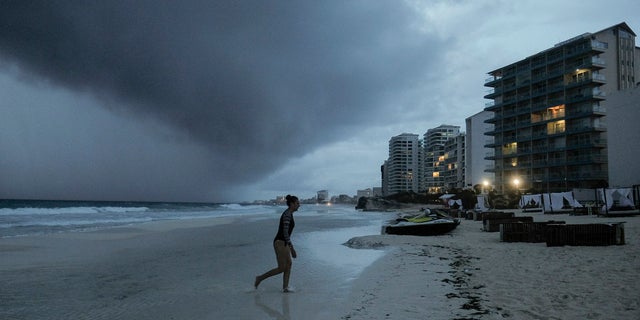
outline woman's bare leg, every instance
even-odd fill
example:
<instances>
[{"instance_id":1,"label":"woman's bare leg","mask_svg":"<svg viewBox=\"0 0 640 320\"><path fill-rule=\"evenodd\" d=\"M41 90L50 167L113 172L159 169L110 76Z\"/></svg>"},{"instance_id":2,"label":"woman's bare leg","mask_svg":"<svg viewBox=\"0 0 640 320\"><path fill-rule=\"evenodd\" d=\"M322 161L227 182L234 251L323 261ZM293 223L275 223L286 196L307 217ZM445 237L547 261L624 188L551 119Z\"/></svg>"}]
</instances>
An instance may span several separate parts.
<instances>
[{"instance_id":1,"label":"woman's bare leg","mask_svg":"<svg viewBox=\"0 0 640 320\"><path fill-rule=\"evenodd\" d=\"M278 274L283 273L283 289L286 289L288 286L292 262L291 257L290 251L289 247L285 245L284 241L278 240L274 242L274 252L275 250L278 266L275 268L270 270L263 274L256 277L254 284L256 289L262 281L270 277Z\"/></svg>"}]
</instances>

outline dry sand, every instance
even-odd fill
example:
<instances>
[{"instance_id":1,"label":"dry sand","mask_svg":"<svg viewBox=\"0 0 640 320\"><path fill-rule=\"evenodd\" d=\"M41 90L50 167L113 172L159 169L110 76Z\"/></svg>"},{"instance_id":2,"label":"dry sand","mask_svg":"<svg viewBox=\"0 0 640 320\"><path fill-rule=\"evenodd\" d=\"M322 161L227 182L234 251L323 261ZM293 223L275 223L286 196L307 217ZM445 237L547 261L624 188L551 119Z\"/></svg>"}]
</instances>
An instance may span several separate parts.
<instances>
[{"instance_id":1,"label":"dry sand","mask_svg":"<svg viewBox=\"0 0 640 320\"><path fill-rule=\"evenodd\" d=\"M481 221L463 220L460 226L449 235L434 237L396 236L369 236L352 239L349 244L354 247L375 247L388 246L398 248L364 272L355 286L348 319L470 319L640 319L640 216L630 217L602 218L591 216L550 215L517 212L517 216L524 215L534 216L534 221L562 220L568 223L604 223L625 221L626 245L617 246L586 247L582 246L547 247L545 243L512 243L500 242L500 233L483 232ZM444 284L453 284L454 291Z\"/></svg>"},{"instance_id":2,"label":"dry sand","mask_svg":"<svg viewBox=\"0 0 640 320\"><path fill-rule=\"evenodd\" d=\"M342 233L331 233L339 227L362 228L364 219L347 220L334 217L297 217L294 235L299 258L294 261L292 284L299 291L289 294L282 294L280 278L273 278L263 282L258 290L252 289L253 277L274 266L275 260L270 242L277 225L277 217L238 220L231 218L156 223L102 231L0 239L0 319L640 319L640 217L600 218L591 216L547 215L532 213L536 221L563 220L569 223L625 222L626 244L621 246L593 247L548 247L543 243L500 243L499 233L482 232L481 222L466 220L449 235L432 237L373 235L356 237L348 241L351 248L329 242L325 236L344 237ZM363 271L356 260L375 261Z\"/></svg>"}]
</instances>

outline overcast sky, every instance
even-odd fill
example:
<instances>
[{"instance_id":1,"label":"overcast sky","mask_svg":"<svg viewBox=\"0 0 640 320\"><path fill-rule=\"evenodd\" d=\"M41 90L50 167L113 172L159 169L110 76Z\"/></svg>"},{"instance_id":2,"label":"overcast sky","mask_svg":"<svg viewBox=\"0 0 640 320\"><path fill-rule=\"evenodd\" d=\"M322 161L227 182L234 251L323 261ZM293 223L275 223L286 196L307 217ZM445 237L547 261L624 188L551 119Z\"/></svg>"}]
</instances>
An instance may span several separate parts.
<instances>
[{"instance_id":1,"label":"overcast sky","mask_svg":"<svg viewBox=\"0 0 640 320\"><path fill-rule=\"evenodd\" d=\"M418 1L384 0L351 1L191 1L0 1L0 198L45 199L233 202L272 198L290 193L307 199L323 188L334 194L354 195L358 189L380 186L380 166L388 156L388 139L403 132L421 134L443 123L464 126L464 119L484 109L487 72L537 53L574 36L626 22L636 33L640 32L640 2L636 0L591 1L502 0Z\"/></svg>"}]
</instances>

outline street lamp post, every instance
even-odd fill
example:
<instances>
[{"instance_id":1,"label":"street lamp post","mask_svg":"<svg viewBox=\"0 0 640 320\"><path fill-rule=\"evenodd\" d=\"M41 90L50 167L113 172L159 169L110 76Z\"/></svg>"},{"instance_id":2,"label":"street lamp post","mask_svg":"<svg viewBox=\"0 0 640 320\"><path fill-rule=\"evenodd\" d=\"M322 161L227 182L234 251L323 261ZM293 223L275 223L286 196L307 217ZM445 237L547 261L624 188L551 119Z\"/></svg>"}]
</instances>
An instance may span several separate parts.
<instances>
[{"instance_id":1,"label":"street lamp post","mask_svg":"<svg viewBox=\"0 0 640 320\"><path fill-rule=\"evenodd\" d=\"M516 192L515 192L517 199L516 201L519 201L520 197L520 192L519 187L521 182L519 178L518 179L517 177L512 180ZM517 203L516 206L517 208Z\"/></svg>"}]
</instances>

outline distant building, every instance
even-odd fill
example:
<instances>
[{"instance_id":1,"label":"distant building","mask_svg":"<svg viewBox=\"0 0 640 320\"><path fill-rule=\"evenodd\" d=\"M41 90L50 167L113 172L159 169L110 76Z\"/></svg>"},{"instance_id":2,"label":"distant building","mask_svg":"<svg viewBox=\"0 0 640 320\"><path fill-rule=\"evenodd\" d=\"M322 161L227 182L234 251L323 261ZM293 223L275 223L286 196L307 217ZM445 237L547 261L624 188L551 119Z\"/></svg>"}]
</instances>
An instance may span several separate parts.
<instances>
[{"instance_id":1,"label":"distant building","mask_svg":"<svg viewBox=\"0 0 640 320\"><path fill-rule=\"evenodd\" d=\"M465 185L469 185L473 186L479 184L483 184L485 181L492 186L494 182L494 176L493 172L486 172L485 169L493 167L493 161L485 158L494 156L494 149L485 147L485 145L493 143L493 137L484 135L485 132L493 131L493 124L485 122L493 117L493 113L488 111L482 111L465 119L466 126L465 161Z\"/></svg>"},{"instance_id":2,"label":"distant building","mask_svg":"<svg viewBox=\"0 0 640 320\"><path fill-rule=\"evenodd\" d=\"M386 187L385 195L389 195L408 191L419 192L421 167L421 142L417 134L404 133L390 139L389 144L389 156L382 169L383 173L383 186Z\"/></svg>"},{"instance_id":3,"label":"distant building","mask_svg":"<svg viewBox=\"0 0 640 320\"><path fill-rule=\"evenodd\" d=\"M608 109L618 107L607 102L607 97L617 92L633 89L638 80L639 48L635 47L635 34L625 22L594 33L586 33L559 43L548 49L516 62L489 72L490 77L484 85L494 90L484 98L494 100L484 109L493 113L493 117L487 120L495 129L486 133L495 139L486 146L494 148L494 154L486 157L495 163L488 171L495 174L495 184L498 191L533 188L549 192L569 190L573 188L591 188L605 186L609 178L609 164L608 139L618 139L610 134L607 138L607 131L619 124L606 121ZM516 178L521 182L517 185L511 184ZM629 130L638 130L635 125Z\"/></svg>"},{"instance_id":4,"label":"distant building","mask_svg":"<svg viewBox=\"0 0 640 320\"><path fill-rule=\"evenodd\" d=\"M327 201L329 201L329 194L328 190L319 190L321 191L317 191L317 202L320 203Z\"/></svg>"},{"instance_id":5,"label":"distant building","mask_svg":"<svg viewBox=\"0 0 640 320\"><path fill-rule=\"evenodd\" d=\"M446 189L445 180L445 172L447 167L445 165L445 144L448 140L460 135L459 126L447 125L443 125L428 130L424 135L424 165L423 184L421 189L431 193L437 193L442 192Z\"/></svg>"},{"instance_id":6,"label":"distant building","mask_svg":"<svg viewBox=\"0 0 640 320\"><path fill-rule=\"evenodd\" d=\"M444 179L444 186L446 190L460 189L465 187L465 133L461 133L449 139L445 142L444 149L444 169L443 173Z\"/></svg>"},{"instance_id":7,"label":"distant building","mask_svg":"<svg viewBox=\"0 0 640 320\"><path fill-rule=\"evenodd\" d=\"M341 204L354 203L356 199L353 198L348 195L344 194L339 194L341 195L331 197L331 203Z\"/></svg>"},{"instance_id":8,"label":"distant building","mask_svg":"<svg viewBox=\"0 0 640 320\"><path fill-rule=\"evenodd\" d=\"M357 196L355 196L359 199L361 197L372 197L373 195L373 190L370 188L366 188L368 189L358 190L357 191Z\"/></svg>"},{"instance_id":9,"label":"distant building","mask_svg":"<svg viewBox=\"0 0 640 320\"><path fill-rule=\"evenodd\" d=\"M465 160L466 156L465 147L465 134L460 132L458 126L442 125L436 128L430 129L424 134L425 140L420 140L417 134L406 133L393 137L389 143L389 157L381 167L382 186L380 190L383 196L408 191L419 193L429 192L434 193L444 192L448 189L465 187Z\"/></svg>"}]
</instances>

